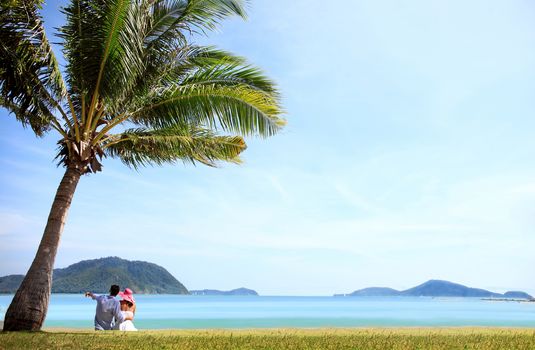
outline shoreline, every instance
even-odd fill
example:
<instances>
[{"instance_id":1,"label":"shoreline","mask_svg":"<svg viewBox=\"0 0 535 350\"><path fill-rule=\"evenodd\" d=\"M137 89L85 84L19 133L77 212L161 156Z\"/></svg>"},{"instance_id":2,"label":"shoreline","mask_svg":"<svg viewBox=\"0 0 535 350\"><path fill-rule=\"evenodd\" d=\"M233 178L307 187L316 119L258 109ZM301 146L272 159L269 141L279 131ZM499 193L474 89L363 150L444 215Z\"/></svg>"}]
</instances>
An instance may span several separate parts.
<instances>
[{"instance_id":1,"label":"shoreline","mask_svg":"<svg viewBox=\"0 0 535 350\"><path fill-rule=\"evenodd\" d=\"M535 302L535 299L517 299L499 298L482 298L481 300L487 301L491 301L510 302L526 302L528 303Z\"/></svg>"},{"instance_id":2,"label":"shoreline","mask_svg":"<svg viewBox=\"0 0 535 350\"><path fill-rule=\"evenodd\" d=\"M95 331L92 327L82 328L56 327L43 327L41 332L50 333L67 333L116 334L171 333L189 334L208 333L224 335L225 334L262 334L281 333L304 334L318 334L323 333L336 334L370 332L374 332L417 333L433 332L440 333L484 333L500 331L516 333L533 333L535 336L535 327L481 326L418 326L376 327L365 327L317 327L301 328L291 327L269 328L234 328L230 329L214 328L203 328L193 329L177 328L155 329L140 329L136 332L104 331ZM0 333L4 333L2 330L4 321L0 321Z\"/></svg>"}]
</instances>

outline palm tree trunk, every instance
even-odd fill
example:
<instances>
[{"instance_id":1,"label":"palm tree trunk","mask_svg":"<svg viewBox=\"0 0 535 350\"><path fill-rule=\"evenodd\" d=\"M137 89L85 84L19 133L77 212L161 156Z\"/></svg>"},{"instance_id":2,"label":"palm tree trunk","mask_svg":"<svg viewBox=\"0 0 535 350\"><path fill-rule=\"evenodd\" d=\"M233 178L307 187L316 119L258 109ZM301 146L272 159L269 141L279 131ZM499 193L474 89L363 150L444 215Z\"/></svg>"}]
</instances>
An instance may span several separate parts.
<instances>
[{"instance_id":1,"label":"palm tree trunk","mask_svg":"<svg viewBox=\"0 0 535 350\"><path fill-rule=\"evenodd\" d=\"M3 331L14 331L27 330L36 331L40 330L45 319L47 312L51 291L53 267L60 239L75 190L81 175L80 170L75 166L69 166L66 171L58 188L38 250L30 268L15 295L5 315Z\"/></svg>"}]
</instances>

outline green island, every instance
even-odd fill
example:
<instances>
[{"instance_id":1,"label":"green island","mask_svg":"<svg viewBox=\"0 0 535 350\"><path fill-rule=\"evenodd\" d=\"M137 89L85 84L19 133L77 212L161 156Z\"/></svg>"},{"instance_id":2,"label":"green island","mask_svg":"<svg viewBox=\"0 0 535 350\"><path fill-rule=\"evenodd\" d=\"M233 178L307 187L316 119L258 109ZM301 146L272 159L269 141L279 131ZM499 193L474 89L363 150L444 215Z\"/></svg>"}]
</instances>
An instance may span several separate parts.
<instances>
[{"instance_id":1,"label":"green island","mask_svg":"<svg viewBox=\"0 0 535 350\"><path fill-rule=\"evenodd\" d=\"M107 257L91 260L84 260L64 268L54 269L53 274L52 293L82 293L86 291L91 291L99 293L107 293L110 285L115 284L130 288L140 294L189 294L188 289L164 268L153 263L142 261L131 261L115 257ZM0 293L9 294L15 293L22 282L24 275L8 275L0 278Z\"/></svg>"},{"instance_id":2,"label":"green island","mask_svg":"<svg viewBox=\"0 0 535 350\"><path fill-rule=\"evenodd\" d=\"M180 330L142 331L133 333L80 331L53 329L43 332L0 332L0 349L180 349L186 350L193 349L393 349L397 350L418 349L535 349L535 329L483 328L363 328L361 329L304 329L238 330Z\"/></svg>"}]
</instances>

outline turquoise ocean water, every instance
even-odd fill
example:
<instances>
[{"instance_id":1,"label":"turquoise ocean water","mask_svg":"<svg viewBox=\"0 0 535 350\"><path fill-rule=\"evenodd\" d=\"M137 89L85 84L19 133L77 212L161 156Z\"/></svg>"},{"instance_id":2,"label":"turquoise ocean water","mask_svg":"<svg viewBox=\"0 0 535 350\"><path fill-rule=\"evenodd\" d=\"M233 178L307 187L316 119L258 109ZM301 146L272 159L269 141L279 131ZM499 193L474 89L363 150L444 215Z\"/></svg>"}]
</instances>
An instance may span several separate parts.
<instances>
[{"instance_id":1,"label":"turquoise ocean water","mask_svg":"<svg viewBox=\"0 0 535 350\"><path fill-rule=\"evenodd\" d=\"M261 328L284 327L306 328L323 327L375 327L420 326L482 326L535 327L535 303L486 301L468 298L354 297L299 297L239 296L189 296L167 295L137 295L137 311L134 323L139 329L194 328ZM95 306L94 301L81 295L67 294L56 294L52 296L45 327L92 328ZM13 295L0 295L0 319L2 320Z\"/></svg>"}]
</instances>

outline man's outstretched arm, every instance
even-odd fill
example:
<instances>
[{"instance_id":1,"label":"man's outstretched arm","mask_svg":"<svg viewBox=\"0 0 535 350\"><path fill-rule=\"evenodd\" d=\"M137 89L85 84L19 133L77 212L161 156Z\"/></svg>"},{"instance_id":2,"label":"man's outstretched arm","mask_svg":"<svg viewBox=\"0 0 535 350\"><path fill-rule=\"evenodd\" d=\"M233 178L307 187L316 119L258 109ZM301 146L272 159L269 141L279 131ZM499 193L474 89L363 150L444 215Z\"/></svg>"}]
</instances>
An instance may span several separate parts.
<instances>
[{"instance_id":1,"label":"man's outstretched arm","mask_svg":"<svg viewBox=\"0 0 535 350\"><path fill-rule=\"evenodd\" d=\"M91 297L94 301L99 295L95 294L91 292L85 292L85 296L87 297Z\"/></svg>"}]
</instances>

